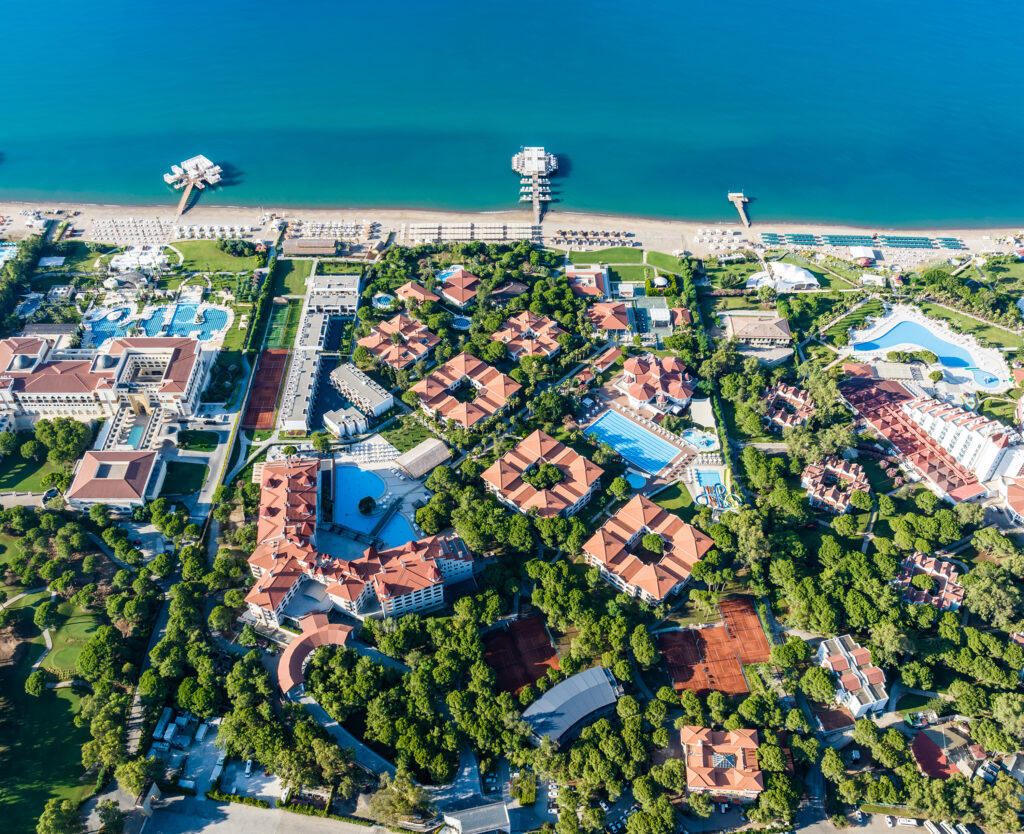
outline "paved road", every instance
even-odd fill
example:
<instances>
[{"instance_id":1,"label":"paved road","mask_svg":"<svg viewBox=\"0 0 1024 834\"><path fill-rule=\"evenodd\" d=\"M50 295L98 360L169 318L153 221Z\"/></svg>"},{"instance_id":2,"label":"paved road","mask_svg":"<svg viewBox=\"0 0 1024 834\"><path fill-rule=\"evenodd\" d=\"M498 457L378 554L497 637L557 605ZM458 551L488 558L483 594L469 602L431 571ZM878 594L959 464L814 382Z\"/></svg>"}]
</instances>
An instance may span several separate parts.
<instances>
[{"instance_id":1,"label":"paved road","mask_svg":"<svg viewBox=\"0 0 1024 834\"><path fill-rule=\"evenodd\" d=\"M495 801L496 797L484 800L480 773L478 763L468 744L464 743L460 751L459 769L452 783L444 786L426 788L433 802L436 807L442 810L463 805L470 799L477 798L481 804L491 801Z\"/></svg>"},{"instance_id":2,"label":"paved road","mask_svg":"<svg viewBox=\"0 0 1024 834\"><path fill-rule=\"evenodd\" d=\"M196 797L166 797L144 828L147 834L238 834L340 834L387 834L387 829L377 826L368 828L340 821L300 815L277 809L263 809L232 803L221 803Z\"/></svg>"},{"instance_id":3,"label":"paved road","mask_svg":"<svg viewBox=\"0 0 1024 834\"><path fill-rule=\"evenodd\" d=\"M353 736L328 714L312 697L305 695L299 701L308 712L320 723L342 748L351 748L354 752L354 758L356 762L371 772L378 773L386 772L393 776L396 772L395 766L373 751L369 747Z\"/></svg>"}]
</instances>

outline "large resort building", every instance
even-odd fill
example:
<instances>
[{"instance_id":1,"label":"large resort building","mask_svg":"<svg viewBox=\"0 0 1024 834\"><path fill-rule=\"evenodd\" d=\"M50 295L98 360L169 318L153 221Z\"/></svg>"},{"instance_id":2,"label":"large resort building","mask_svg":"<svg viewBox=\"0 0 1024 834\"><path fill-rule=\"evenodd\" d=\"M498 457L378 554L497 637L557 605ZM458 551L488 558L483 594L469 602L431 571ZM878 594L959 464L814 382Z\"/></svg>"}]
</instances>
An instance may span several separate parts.
<instances>
[{"instance_id":1,"label":"large resort building","mask_svg":"<svg viewBox=\"0 0 1024 834\"><path fill-rule=\"evenodd\" d=\"M955 502L981 498L990 492L983 482L993 480L998 489L1003 489L1000 478L1013 478L1019 475L1024 461L1024 451L1017 431L995 421L954 405L941 403L929 397L916 395L898 382L858 378L845 380L840 389L848 403L861 417L896 449L903 462L917 472L938 495Z\"/></svg>"},{"instance_id":2,"label":"large resort building","mask_svg":"<svg viewBox=\"0 0 1024 834\"><path fill-rule=\"evenodd\" d=\"M444 584L471 577L474 559L460 539L433 537L382 550L370 546L361 557L353 560L336 559L318 550L320 463L319 459L293 458L266 464L262 471L260 507L257 525L257 545L248 562L256 580L245 599L251 614L257 621L277 628L285 618L288 604L303 584L312 581L324 586L329 605L359 618L380 612L384 617L439 607L444 601Z\"/></svg>"},{"instance_id":3,"label":"large resort building","mask_svg":"<svg viewBox=\"0 0 1024 834\"><path fill-rule=\"evenodd\" d=\"M40 418L67 417L83 420L114 416L123 406L150 413L158 409L182 416L195 414L216 351L205 351L195 338L115 338L99 350L51 351L49 342L41 338L11 338L0 341L0 409L13 416L17 425L30 425Z\"/></svg>"},{"instance_id":4,"label":"large resort building","mask_svg":"<svg viewBox=\"0 0 1024 834\"><path fill-rule=\"evenodd\" d=\"M892 584L901 591L903 601L913 604L925 604L934 606L940 611L958 611L964 599L965 590L960 581L960 574L953 564L921 553L916 552L902 560L900 572ZM915 586L912 579L919 575L924 575L930 578L934 584L932 590L924 590Z\"/></svg>"},{"instance_id":5,"label":"large resort building","mask_svg":"<svg viewBox=\"0 0 1024 834\"><path fill-rule=\"evenodd\" d=\"M470 428L483 420L500 412L507 406L509 399L521 390L520 384L467 352L454 358L414 385L410 390L419 397L421 406L425 412L442 420L453 422L463 428ZM471 399L460 399L459 394L465 385L475 389L475 396Z\"/></svg>"},{"instance_id":6,"label":"large resort building","mask_svg":"<svg viewBox=\"0 0 1024 834\"><path fill-rule=\"evenodd\" d=\"M817 663L837 675L837 699L842 706L849 710L855 720L870 712L881 712L887 707L888 697L884 686L885 680L884 671L871 664L870 652L858 644L848 635L826 639L819 646L816 656Z\"/></svg>"},{"instance_id":7,"label":"large resort building","mask_svg":"<svg viewBox=\"0 0 1024 834\"><path fill-rule=\"evenodd\" d=\"M466 271L462 266L448 268L438 276L440 280L438 290L441 296L447 301L460 309L464 308L475 299L480 285L479 277Z\"/></svg>"},{"instance_id":8,"label":"large resort building","mask_svg":"<svg viewBox=\"0 0 1024 834\"><path fill-rule=\"evenodd\" d=\"M685 365L676 357L660 358L651 353L642 356L629 358L624 363L621 389L626 395L630 406L637 411L647 410L656 414L681 413L689 403L694 391L693 379L686 373Z\"/></svg>"},{"instance_id":9,"label":"large resort building","mask_svg":"<svg viewBox=\"0 0 1024 834\"><path fill-rule=\"evenodd\" d=\"M507 320L493 336L492 340L504 343L509 355L515 359L525 355L543 356L549 358L557 354L560 350L559 337L565 335L565 331L549 318L537 316L526 310Z\"/></svg>"},{"instance_id":10,"label":"large resort building","mask_svg":"<svg viewBox=\"0 0 1024 834\"><path fill-rule=\"evenodd\" d=\"M125 510L141 506L159 494L167 471L155 451L87 451L79 462L71 485L65 493L65 497L72 508L83 511L96 504L103 504L119 510Z\"/></svg>"},{"instance_id":11,"label":"large resort building","mask_svg":"<svg viewBox=\"0 0 1024 834\"><path fill-rule=\"evenodd\" d=\"M575 514L590 500L597 488L604 470L564 444L537 430L484 471L481 476L487 488L504 504L522 513L535 510L540 517ZM561 480L547 488L539 489L525 480L537 467L545 464L561 472Z\"/></svg>"},{"instance_id":12,"label":"large resort building","mask_svg":"<svg viewBox=\"0 0 1024 834\"><path fill-rule=\"evenodd\" d=\"M688 793L708 793L712 797L746 802L753 801L764 789L764 778L757 760L758 735L756 730L746 729L720 731L698 726L683 726L680 730L680 740L686 772Z\"/></svg>"},{"instance_id":13,"label":"large resort building","mask_svg":"<svg viewBox=\"0 0 1024 834\"><path fill-rule=\"evenodd\" d=\"M628 336L631 330L629 311L623 302L599 302L590 306L586 311L587 317L594 331L611 339L619 340Z\"/></svg>"},{"instance_id":14,"label":"large resort building","mask_svg":"<svg viewBox=\"0 0 1024 834\"><path fill-rule=\"evenodd\" d=\"M686 583L694 566L713 546L713 541L705 534L641 495L636 495L595 533L584 545L584 553L588 563L600 569L602 577L619 589L650 604L658 604ZM662 542L662 553L653 553L642 547L643 536L650 533L658 534Z\"/></svg>"},{"instance_id":15,"label":"large resort building","mask_svg":"<svg viewBox=\"0 0 1024 834\"><path fill-rule=\"evenodd\" d=\"M440 341L438 337L423 324L400 313L392 318L382 322L372 329L368 335L358 340L358 344L368 349L376 359L398 370L409 368L418 361L427 357Z\"/></svg>"},{"instance_id":16,"label":"large resort building","mask_svg":"<svg viewBox=\"0 0 1024 834\"><path fill-rule=\"evenodd\" d=\"M812 463L805 467L801 476L801 485L807 490L809 503L814 507L820 507L837 514L844 514L850 509L852 495L857 491L870 492L870 484L862 465L836 457L828 457L818 463Z\"/></svg>"},{"instance_id":17,"label":"large resort building","mask_svg":"<svg viewBox=\"0 0 1024 834\"><path fill-rule=\"evenodd\" d=\"M765 419L770 428L780 431L805 425L817 409L809 391L779 382L765 391Z\"/></svg>"}]
</instances>

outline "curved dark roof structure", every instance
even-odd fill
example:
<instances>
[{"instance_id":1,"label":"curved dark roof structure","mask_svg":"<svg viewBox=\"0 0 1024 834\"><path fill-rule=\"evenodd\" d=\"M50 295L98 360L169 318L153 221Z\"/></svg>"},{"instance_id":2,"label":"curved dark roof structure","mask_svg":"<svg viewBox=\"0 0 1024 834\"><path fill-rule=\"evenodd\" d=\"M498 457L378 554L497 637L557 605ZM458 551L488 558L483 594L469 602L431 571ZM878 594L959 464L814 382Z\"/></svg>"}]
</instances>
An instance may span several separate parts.
<instances>
[{"instance_id":1,"label":"curved dark roof structure","mask_svg":"<svg viewBox=\"0 0 1024 834\"><path fill-rule=\"evenodd\" d=\"M620 691L611 673L603 667L597 666L574 675L553 687L523 712L522 717L530 726L537 741L545 735L557 743L578 725L596 713L603 711L616 703Z\"/></svg>"}]
</instances>

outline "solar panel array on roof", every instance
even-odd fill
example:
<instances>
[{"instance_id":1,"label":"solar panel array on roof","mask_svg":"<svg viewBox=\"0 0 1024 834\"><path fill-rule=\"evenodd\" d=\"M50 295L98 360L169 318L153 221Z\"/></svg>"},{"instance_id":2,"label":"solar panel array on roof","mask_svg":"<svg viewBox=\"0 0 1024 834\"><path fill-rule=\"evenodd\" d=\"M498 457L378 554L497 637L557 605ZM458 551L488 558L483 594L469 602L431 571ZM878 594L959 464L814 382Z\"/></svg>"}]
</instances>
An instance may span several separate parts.
<instances>
[{"instance_id":1,"label":"solar panel array on roof","mask_svg":"<svg viewBox=\"0 0 1024 834\"><path fill-rule=\"evenodd\" d=\"M603 667L597 666L576 674L555 686L525 710L522 715L538 738L548 735L556 743L575 726L589 716L615 703L618 696L611 673Z\"/></svg>"}]
</instances>

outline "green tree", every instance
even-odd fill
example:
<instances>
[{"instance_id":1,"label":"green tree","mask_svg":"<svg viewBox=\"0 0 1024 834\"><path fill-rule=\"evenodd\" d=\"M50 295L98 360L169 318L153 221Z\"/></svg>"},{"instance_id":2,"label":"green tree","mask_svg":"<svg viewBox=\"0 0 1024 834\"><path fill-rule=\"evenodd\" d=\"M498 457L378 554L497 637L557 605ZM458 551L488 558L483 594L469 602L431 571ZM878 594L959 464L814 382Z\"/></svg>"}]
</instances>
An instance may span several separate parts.
<instances>
[{"instance_id":1,"label":"green tree","mask_svg":"<svg viewBox=\"0 0 1024 834\"><path fill-rule=\"evenodd\" d=\"M46 690L47 684L50 679L50 674L46 671L42 669L37 669L30 674L26 680L25 687L25 692L34 697L39 697Z\"/></svg>"},{"instance_id":2,"label":"green tree","mask_svg":"<svg viewBox=\"0 0 1024 834\"><path fill-rule=\"evenodd\" d=\"M704 793L691 793L688 798L688 804L691 812L695 815L702 818L706 818L710 817L713 811L713 805L709 796Z\"/></svg>"},{"instance_id":3,"label":"green tree","mask_svg":"<svg viewBox=\"0 0 1024 834\"><path fill-rule=\"evenodd\" d=\"M235 618L233 611L224 605L217 605L212 609L208 619L208 623L211 628L216 631L223 632L228 631L233 623Z\"/></svg>"},{"instance_id":4,"label":"green tree","mask_svg":"<svg viewBox=\"0 0 1024 834\"><path fill-rule=\"evenodd\" d=\"M36 440L29 440L20 446L20 453L23 458L27 460L41 461L46 454L46 449L43 443Z\"/></svg>"},{"instance_id":5,"label":"green tree","mask_svg":"<svg viewBox=\"0 0 1024 834\"><path fill-rule=\"evenodd\" d=\"M163 762L154 755L148 758L140 757L125 761L118 765L115 771L115 777L125 791L132 796L139 796L148 782L156 778L162 772Z\"/></svg>"},{"instance_id":6,"label":"green tree","mask_svg":"<svg viewBox=\"0 0 1024 834\"><path fill-rule=\"evenodd\" d=\"M78 814L77 806L68 799L50 798L47 803L36 825L36 834L79 834L85 830Z\"/></svg>"},{"instance_id":7,"label":"green tree","mask_svg":"<svg viewBox=\"0 0 1024 834\"><path fill-rule=\"evenodd\" d=\"M609 486L609 491L615 499L620 500L628 496L632 490L628 482L624 477L618 476L613 480Z\"/></svg>"},{"instance_id":8,"label":"green tree","mask_svg":"<svg viewBox=\"0 0 1024 834\"><path fill-rule=\"evenodd\" d=\"M804 672L799 683L800 688L808 698L820 704L829 704L835 699L836 689L832 676L827 670L819 666L812 666Z\"/></svg>"},{"instance_id":9,"label":"green tree","mask_svg":"<svg viewBox=\"0 0 1024 834\"><path fill-rule=\"evenodd\" d=\"M116 801L111 799L107 799L99 802L96 809L101 822L103 832L111 834L122 834L125 822L125 815Z\"/></svg>"},{"instance_id":10,"label":"green tree","mask_svg":"<svg viewBox=\"0 0 1024 834\"><path fill-rule=\"evenodd\" d=\"M652 532L645 534L642 538L642 544L645 549L654 554L662 554L664 546L664 539L657 533Z\"/></svg>"},{"instance_id":11,"label":"green tree","mask_svg":"<svg viewBox=\"0 0 1024 834\"><path fill-rule=\"evenodd\" d=\"M633 631L630 638L630 644L637 662L644 668L650 667L658 661L659 656L649 632L645 625L639 623Z\"/></svg>"},{"instance_id":12,"label":"green tree","mask_svg":"<svg viewBox=\"0 0 1024 834\"><path fill-rule=\"evenodd\" d=\"M827 747L821 760L821 770L826 779L837 784L845 777L845 766L837 751L831 747Z\"/></svg>"},{"instance_id":13,"label":"green tree","mask_svg":"<svg viewBox=\"0 0 1024 834\"><path fill-rule=\"evenodd\" d=\"M325 432L319 431L321 432L315 432L311 437L311 442L313 447L317 452L326 453L330 451L333 442L330 436Z\"/></svg>"}]
</instances>

